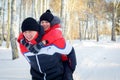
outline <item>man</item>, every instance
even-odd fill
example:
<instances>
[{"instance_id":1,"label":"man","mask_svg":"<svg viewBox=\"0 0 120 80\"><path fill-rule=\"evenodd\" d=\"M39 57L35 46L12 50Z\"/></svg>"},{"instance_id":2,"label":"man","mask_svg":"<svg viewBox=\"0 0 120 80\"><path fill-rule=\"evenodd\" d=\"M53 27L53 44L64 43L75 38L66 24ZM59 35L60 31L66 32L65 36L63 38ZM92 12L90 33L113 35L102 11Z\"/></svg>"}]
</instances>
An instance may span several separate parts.
<instances>
[{"instance_id":1,"label":"man","mask_svg":"<svg viewBox=\"0 0 120 80\"><path fill-rule=\"evenodd\" d=\"M40 29L40 25L36 22L36 20L30 17L28 18L27 18L23 21L21 29L22 29L22 33L19 35L18 40L20 47L20 49L22 53L26 58L27 60L30 64L31 68L30 72L32 76L32 80L62 80L63 78L63 70L64 72L63 66L61 60L61 55L59 53L55 52L52 50L50 49L54 48L57 52L57 48L53 46L51 46L45 47L44 46L45 44L45 43L41 41L41 39L43 32L41 27ZM43 46L45 48L42 48L40 52L36 53L37 52L30 52L29 48L30 49L34 45L38 44L38 42L42 44L40 45ZM24 43L25 40L25 45Z\"/></svg>"}]
</instances>

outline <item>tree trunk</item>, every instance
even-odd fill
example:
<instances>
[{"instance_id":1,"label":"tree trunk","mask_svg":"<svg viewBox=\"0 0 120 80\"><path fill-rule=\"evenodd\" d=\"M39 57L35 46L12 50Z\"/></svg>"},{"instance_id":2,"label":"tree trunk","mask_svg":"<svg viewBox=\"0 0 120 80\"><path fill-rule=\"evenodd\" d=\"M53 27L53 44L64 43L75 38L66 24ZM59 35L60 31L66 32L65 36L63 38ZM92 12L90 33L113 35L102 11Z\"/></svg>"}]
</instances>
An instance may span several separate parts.
<instances>
[{"instance_id":1,"label":"tree trunk","mask_svg":"<svg viewBox=\"0 0 120 80\"><path fill-rule=\"evenodd\" d=\"M22 3L23 5L23 0L21 0L20 4L20 8L19 12L20 10L19 15L19 34L21 31L21 24L22 18L22 14L23 10L22 12L23 7Z\"/></svg>"},{"instance_id":2,"label":"tree trunk","mask_svg":"<svg viewBox=\"0 0 120 80\"><path fill-rule=\"evenodd\" d=\"M35 9L35 0L32 0L32 17L36 16L35 15L35 11L34 13ZM27 3L26 2L26 4L27 4ZM27 8L27 7L26 6L26 8Z\"/></svg>"},{"instance_id":3,"label":"tree trunk","mask_svg":"<svg viewBox=\"0 0 120 80\"><path fill-rule=\"evenodd\" d=\"M88 34L87 35L88 24L88 14L85 16L87 16L86 23L85 34L84 38L86 41Z\"/></svg>"},{"instance_id":4,"label":"tree trunk","mask_svg":"<svg viewBox=\"0 0 120 80\"><path fill-rule=\"evenodd\" d=\"M81 42L82 38L81 33L82 32L81 28L82 24L82 21L79 20L79 37L81 38L79 38Z\"/></svg>"},{"instance_id":5,"label":"tree trunk","mask_svg":"<svg viewBox=\"0 0 120 80\"><path fill-rule=\"evenodd\" d=\"M27 11L27 9L28 5L25 0L24 0L25 2L23 6L23 18L24 20L27 16L28 9ZM32 14L32 16L33 16L33 15Z\"/></svg>"},{"instance_id":6,"label":"tree trunk","mask_svg":"<svg viewBox=\"0 0 120 80\"><path fill-rule=\"evenodd\" d=\"M96 40L99 41L99 37L98 28L98 20L95 16L95 20L96 32Z\"/></svg>"},{"instance_id":7,"label":"tree trunk","mask_svg":"<svg viewBox=\"0 0 120 80\"><path fill-rule=\"evenodd\" d=\"M5 35L6 37L5 31L5 27L4 29L5 25L5 4L6 0L3 0L4 2L3 8L4 6L3 11L3 22L2 29L3 39L6 40Z\"/></svg>"},{"instance_id":8,"label":"tree trunk","mask_svg":"<svg viewBox=\"0 0 120 80\"><path fill-rule=\"evenodd\" d=\"M19 57L18 54L18 50L15 37L15 33L13 29L15 29L16 25L15 26L16 20L15 22L16 10L16 0L12 0L11 5L11 21L10 34L10 38L12 51L12 58L13 60Z\"/></svg>"},{"instance_id":9,"label":"tree trunk","mask_svg":"<svg viewBox=\"0 0 120 80\"><path fill-rule=\"evenodd\" d=\"M5 2L4 0L0 2L2 3L1 4L2 6L0 10L2 10L0 12L2 13L0 15L3 15L1 16L0 17L3 19L3 20L1 20L0 26L1 30L0 35L0 46L1 46L3 41L4 35L3 31L4 33L3 29L4 30L4 10L5 6L4 8Z\"/></svg>"},{"instance_id":10,"label":"tree trunk","mask_svg":"<svg viewBox=\"0 0 120 80\"><path fill-rule=\"evenodd\" d=\"M44 14L43 13L43 0L40 0L41 5L40 3L41 6L40 7L40 15Z\"/></svg>"},{"instance_id":11,"label":"tree trunk","mask_svg":"<svg viewBox=\"0 0 120 80\"><path fill-rule=\"evenodd\" d=\"M8 24L7 31L8 33L7 38L6 47L9 48L9 43L10 45L9 41L10 43L10 0L8 0L8 22L7 26Z\"/></svg>"},{"instance_id":12,"label":"tree trunk","mask_svg":"<svg viewBox=\"0 0 120 80\"><path fill-rule=\"evenodd\" d=\"M2 46L2 40L3 42L2 34L3 36L2 31L1 27L2 29L2 21L0 21L0 32L1 30L0 34L0 46ZM0 16L0 18L1 18L1 17Z\"/></svg>"},{"instance_id":13,"label":"tree trunk","mask_svg":"<svg viewBox=\"0 0 120 80\"><path fill-rule=\"evenodd\" d=\"M66 30L65 22L66 18L65 20L65 0L61 0L61 16L62 26L63 32L63 36L65 36L65 28Z\"/></svg>"},{"instance_id":14,"label":"tree trunk","mask_svg":"<svg viewBox=\"0 0 120 80\"><path fill-rule=\"evenodd\" d=\"M0 30L1 28L0 37L0 46L2 46L2 40L3 42L2 34L3 36L2 32L2 28L1 30L2 26L2 22L0 20ZM0 18L1 18L1 17L0 16Z\"/></svg>"},{"instance_id":15,"label":"tree trunk","mask_svg":"<svg viewBox=\"0 0 120 80\"><path fill-rule=\"evenodd\" d=\"M46 5L46 9L49 9L49 5L50 1L49 0L45 1L47 2Z\"/></svg>"},{"instance_id":16,"label":"tree trunk","mask_svg":"<svg viewBox=\"0 0 120 80\"><path fill-rule=\"evenodd\" d=\"M111 39L112 41L116 41L115 32L115 23L116 19L115 21L116 18L115 13L116 15L115 5L114 3L114 6L112 16L112 28L111 35Z\"/></svg>"},{"instance_id":17,"label":"tree trunk","mask_svg":"<svg viewBox=\"0 0 120 80\"><path fill-rule=\"evenodd\" d=\"M44 11L46 11L46 5L47 7L46 0L43 0L43 4L44 2L43 7Z\"/></svg>"},{"instance_id":18,"label":"tree trunk","mask_svg":"<svg viewBox=\"0 0 120 80\"><path fill-rule=\"evenodd\" d=\"M35 17L37 20L38 14L37 4L38 0L35 0L34 5L36 6L34 8L35 12L34 10L35 13Z\"/></svg>"}]
</instances>

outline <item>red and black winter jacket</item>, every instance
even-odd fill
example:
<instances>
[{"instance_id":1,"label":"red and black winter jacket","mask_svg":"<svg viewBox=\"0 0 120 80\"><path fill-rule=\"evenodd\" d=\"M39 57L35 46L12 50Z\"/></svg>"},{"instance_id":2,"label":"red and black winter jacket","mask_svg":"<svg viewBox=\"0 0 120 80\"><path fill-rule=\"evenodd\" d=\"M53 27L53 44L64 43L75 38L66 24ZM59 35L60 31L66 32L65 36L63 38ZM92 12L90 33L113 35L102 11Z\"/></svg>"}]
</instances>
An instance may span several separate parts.
<instances>
[{"instance_id":1,"label":"red and black winter jacket","mask_svg":"<svg viewBox=\"0 0 120 80\"><path fill-rule=\"evenodd\" d=\"M42 40L46 40L48 42L46 46L50 45L54 45L59 48L61 49L65 47L66 43L66 42L62 34L61 27L60 29L60 24L56 24L50 28L46 31L45 32L44 36L43 36ZM66 54L65 56L63 52L61 56L62 58L61 57L62 61L66 61L68 59Z\"/></svg>"},{"instance_id":2,"label":"red and black winter jacket","mask_svg":"<svg viewBox=\"0 0 120 80\"><path fill-rule=\"evenodd\" d=\"M61 25L60 24L56 24L52 26L51 27L51 28L46 31L45 32L44 37L43 35L42 40L44 40L48 41L48 42L47 46L52 45L54 45L60 49L64 49L66 46L66 42L62 34L61 27ZM71 52L69 54L65 55L67 53L61 53L61 57L62 61L66 61L69 60L69 63L72 70L74 72L77 62L76 61L76 57L75 52L73 47L72 46Z\"/></svg>"}]
</instances>

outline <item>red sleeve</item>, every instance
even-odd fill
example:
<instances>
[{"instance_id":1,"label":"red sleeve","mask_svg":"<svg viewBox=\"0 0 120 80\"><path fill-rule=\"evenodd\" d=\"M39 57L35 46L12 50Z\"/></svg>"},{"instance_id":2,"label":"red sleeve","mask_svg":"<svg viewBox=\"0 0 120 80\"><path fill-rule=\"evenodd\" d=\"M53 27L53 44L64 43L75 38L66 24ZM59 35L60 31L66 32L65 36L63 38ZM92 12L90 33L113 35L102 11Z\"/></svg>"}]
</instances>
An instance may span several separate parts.
<instances>
[{"instance_id":1,"label":"red sleeve","mask_svg":"<svg viewBox=\"0 0 120 80\"><path fill-rule=\"evenodd\" d=\"M43 36L42 40L47 40L48 42L47 46L48 45L49 45L53 44L57 46L57 47L64 48L65 46L65 39L63 37L62 33L59 29L56 29L52 30Z\"/></svg>"},{"instance_id":2,"label":"red sleeve","mask_svg":"<svg viewBox=\"0 0 120 80\"><path fill-rule=\"evenodd\" d=\"M63 37L62 34L63 33L59 30L53 29L55 30L52 30L43 36L44 41L45 40L49 40L48 41L50 44L54 42L54 41Z\"/></svg>"}]
</instances>

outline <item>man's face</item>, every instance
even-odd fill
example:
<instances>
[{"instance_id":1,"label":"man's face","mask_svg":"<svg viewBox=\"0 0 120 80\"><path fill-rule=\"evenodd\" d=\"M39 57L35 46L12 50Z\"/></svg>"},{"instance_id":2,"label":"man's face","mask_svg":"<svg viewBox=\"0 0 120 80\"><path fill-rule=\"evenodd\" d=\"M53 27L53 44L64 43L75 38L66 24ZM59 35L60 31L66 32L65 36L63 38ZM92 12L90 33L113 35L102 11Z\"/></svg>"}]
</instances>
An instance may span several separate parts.
<instances>
[{"instance_id":1,"label":"man's face","mask_svg":"<svg viewBox=\"0 0 120 80\"><path fill-rule=\"evenodd\" d=\"M49 29L50 27L50 23L47 21L43 20L43 22L42 20L40 24L43 26L44 30L45 31Z\"/></svg>"},{"instance_id":2,"label":"man's face","mask_svg":"<svg viewBox=\"0 0 120 80\"><path fill-rule=\"evenodd\" d=\"M30 40L34 39L35 35L36 37L37 31L26 31L24 32L23 33L24 37L29 41L32 41Z\"/></svg>"}]
</instances>

